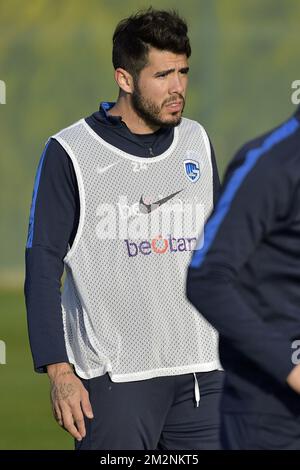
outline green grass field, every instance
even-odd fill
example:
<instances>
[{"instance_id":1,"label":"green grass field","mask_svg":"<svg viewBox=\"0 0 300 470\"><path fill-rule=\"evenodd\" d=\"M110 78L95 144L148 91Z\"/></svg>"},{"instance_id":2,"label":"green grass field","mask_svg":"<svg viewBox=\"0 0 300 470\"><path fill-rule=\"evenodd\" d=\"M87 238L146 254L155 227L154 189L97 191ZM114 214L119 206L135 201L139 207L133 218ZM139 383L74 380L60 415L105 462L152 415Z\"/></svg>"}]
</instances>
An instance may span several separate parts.
<instances>
[{"instance_id":1,"label":"green grass field","mask_svg":"<svg viewBox=\"0 0 300 470\"><path fill-rule=\"evenodd\" d=\"M22 291L6 290L0 290L0 304L1 308L0 321L0 339L6 342L6 365L0 365L0 382L1 386L0 399L0 449L73 449L73 438L58 426L52 416L49 395L49 382L46 375L34 373L33 369L27 331L25 305Z\"/></svg>"}]
</instances>

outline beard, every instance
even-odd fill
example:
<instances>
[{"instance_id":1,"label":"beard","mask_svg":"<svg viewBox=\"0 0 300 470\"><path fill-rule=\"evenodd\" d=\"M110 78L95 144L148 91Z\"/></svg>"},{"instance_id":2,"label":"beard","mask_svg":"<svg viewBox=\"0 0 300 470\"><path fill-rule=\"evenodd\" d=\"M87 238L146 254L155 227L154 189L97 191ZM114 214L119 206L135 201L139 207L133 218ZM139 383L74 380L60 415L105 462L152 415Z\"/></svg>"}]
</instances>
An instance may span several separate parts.
<instances>
[{"instance_id":1,"label":"beard","mask_svg":"<svg viewBox=\"0 0 300 470\"><path fill-rule=\"evenodd\" d=\"M146 99L142 94L136 81L134 85L134 90L131 96L132 106L137 115L149 126L158 126L163 128L170 127L175 127L179 125L181 121L181 116L183 112L185 104L184 96L178 94L173 100L167 100L160 106L156 104L150 99ZM163 119L159 116L164 105L173 102L178 101L178 99L182 100L183 105L181 112L179 116L175 116L176 111L174 114L174 119Z\"/></svg>"}]
</instances>

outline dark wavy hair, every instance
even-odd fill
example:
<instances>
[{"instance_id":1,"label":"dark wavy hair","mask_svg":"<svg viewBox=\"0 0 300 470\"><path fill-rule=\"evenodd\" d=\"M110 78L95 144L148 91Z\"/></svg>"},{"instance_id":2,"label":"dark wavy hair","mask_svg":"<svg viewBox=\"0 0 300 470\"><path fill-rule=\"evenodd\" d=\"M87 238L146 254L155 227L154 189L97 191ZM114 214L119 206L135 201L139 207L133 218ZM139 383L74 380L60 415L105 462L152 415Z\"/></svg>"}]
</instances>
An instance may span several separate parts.
<instances>
[{"instance_id":1,"label":"dark wavy hair","mask_svg":"<svg viewBox=\"0 0 300 470\"><path fill-rule=\"evenodd\" d=\"M162 10L156 10L151 7L145 10L141 10L127 18L120 21L115 30L113 37L113 45L112 58L114 69L121 67L131 74L136 81L140 72L145 66L148 60L148 53L151 46L159 50L164 50L179 54L185 54L189 58L191 54L191 49L189 39L187 35L188 29L185 19L184 21L175 10L168 11Z\"/></svg>"}]
</instances>

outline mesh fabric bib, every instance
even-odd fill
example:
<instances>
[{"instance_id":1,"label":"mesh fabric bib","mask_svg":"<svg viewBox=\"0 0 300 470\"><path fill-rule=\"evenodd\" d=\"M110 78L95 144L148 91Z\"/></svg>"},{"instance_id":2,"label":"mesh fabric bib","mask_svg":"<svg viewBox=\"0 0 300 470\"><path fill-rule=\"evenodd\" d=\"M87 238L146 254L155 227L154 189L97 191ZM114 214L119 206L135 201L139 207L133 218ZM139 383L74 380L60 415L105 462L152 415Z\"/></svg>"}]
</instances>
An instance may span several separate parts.
<instances>
[{"instance_id":1,"label":"mesh fabric bib","mask_svg":"<svg viewBox=\"0 0 300 470\"><path fill-rule=\"evenodd\" d=\"M74 243L65 258L66 278L62 294L62 309L66 346L69 359L81 378L91 378L108 373L114 382L123 382L216 369L220 367L217 350L217 333L186 299L185 292L186 271L198 236L213 206L213 180L209 140L204 130L197 122L184 118L174 130L174 140L168 150L159 156L151 158L136 157L119 150L99 137L83 119L53 136L64 148L72 160L77 177L80 200L80 220Z\"/></svg>"}]
</instances>

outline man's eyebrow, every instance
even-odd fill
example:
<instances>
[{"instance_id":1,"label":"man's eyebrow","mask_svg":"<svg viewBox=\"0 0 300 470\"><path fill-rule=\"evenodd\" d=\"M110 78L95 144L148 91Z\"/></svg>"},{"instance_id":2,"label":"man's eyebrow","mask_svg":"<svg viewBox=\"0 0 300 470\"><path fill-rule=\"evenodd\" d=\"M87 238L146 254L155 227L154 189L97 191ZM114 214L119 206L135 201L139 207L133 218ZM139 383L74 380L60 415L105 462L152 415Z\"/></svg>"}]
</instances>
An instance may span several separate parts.
<instances>
[{"instance_id":1,"label":"man's eyebrow","mask_svg":"<svg viewBox=\"0 0 300 470\"><path fill-rule=\"evenodd\" d=\"M154 78L155 77L163 75L167 75L175 71L175 68L173 68L171 69L159 71L154 74ZM189 67L184 67L180 69L179 68L179 72L183 72L187 73L189 71Z\"/></svg>"}]
</instances>

